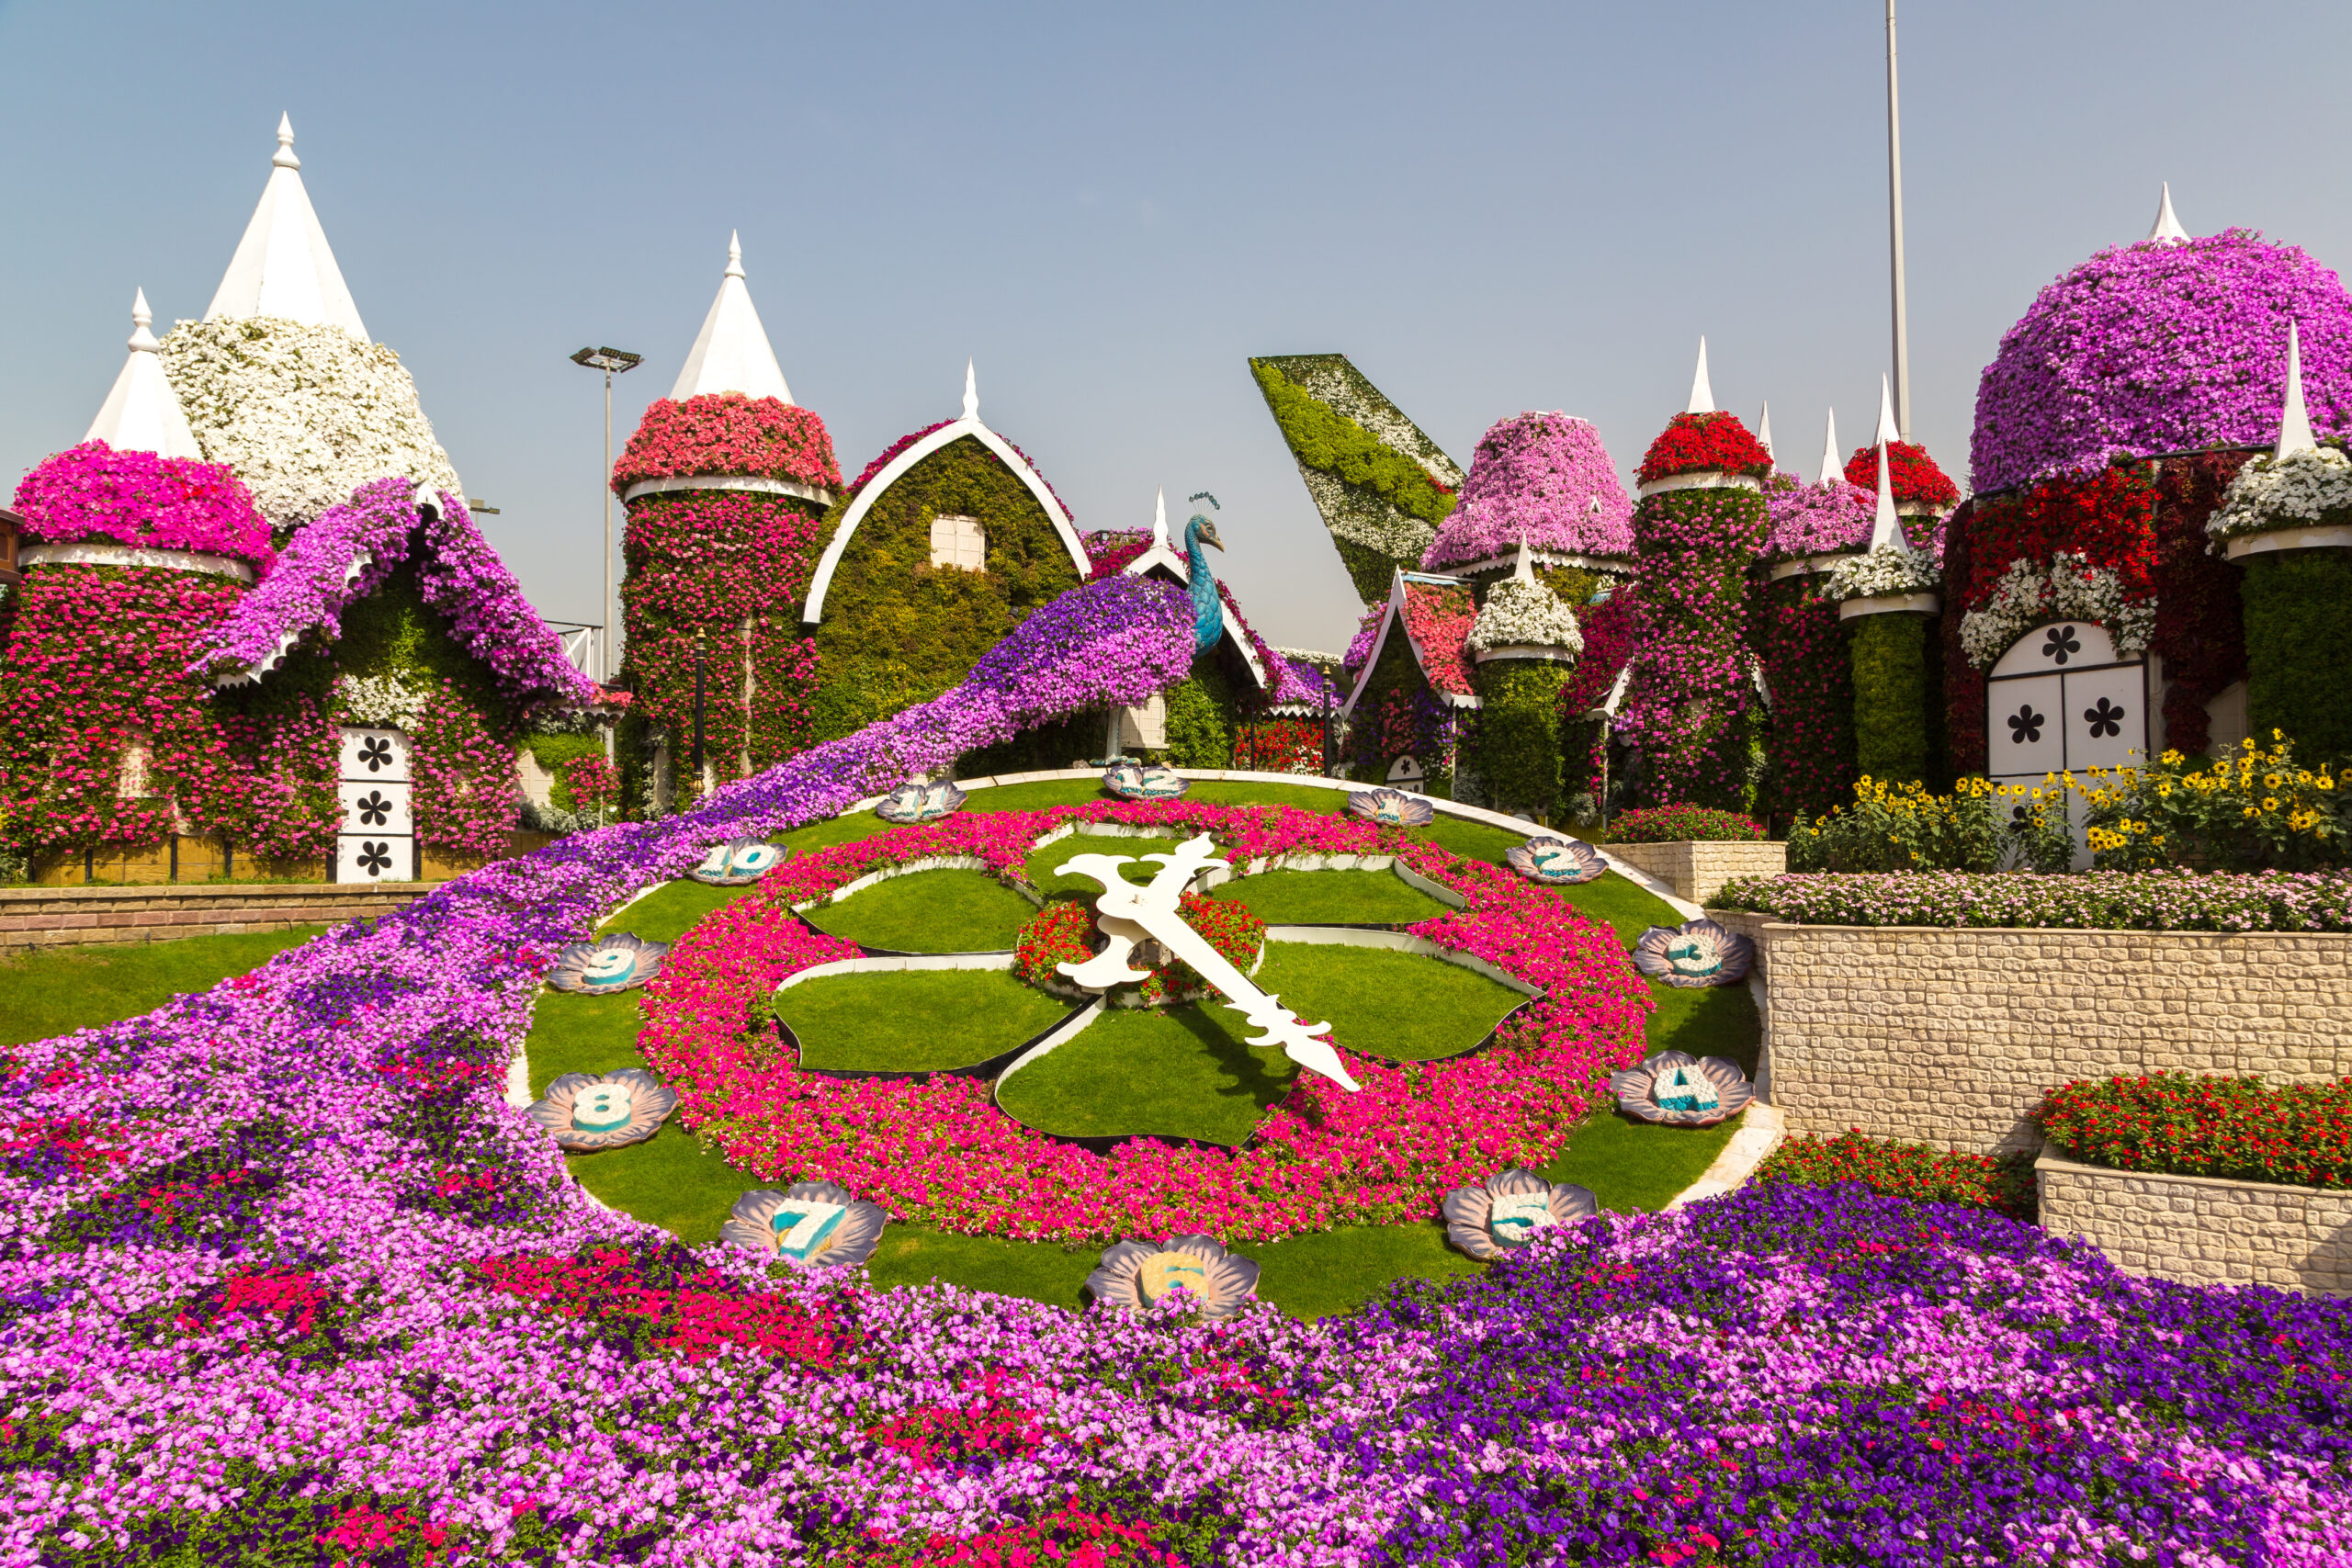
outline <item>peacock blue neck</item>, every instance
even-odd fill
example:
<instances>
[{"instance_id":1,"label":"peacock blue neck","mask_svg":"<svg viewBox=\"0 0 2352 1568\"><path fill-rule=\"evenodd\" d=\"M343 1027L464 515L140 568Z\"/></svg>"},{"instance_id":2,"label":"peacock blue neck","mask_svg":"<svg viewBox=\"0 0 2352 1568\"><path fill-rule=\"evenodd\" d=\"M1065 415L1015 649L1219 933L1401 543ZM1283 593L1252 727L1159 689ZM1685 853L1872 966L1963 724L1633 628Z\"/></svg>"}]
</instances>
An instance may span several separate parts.
<instances>
[{"instance_id":1,"label":"peacock blue neck","mask_svg":"<svg viewBox=\"0 0 2352 1568\"><path fill-rule=\"evenodd\" d=\"M1213 650L1223 633L1222 607L1216 582L1199 538L1200 522L1197 517L1188 524L1184 536L1189 579L1189 592L1194 611L1196 649L1202 653Z\"/></svg>"}]
</instances>

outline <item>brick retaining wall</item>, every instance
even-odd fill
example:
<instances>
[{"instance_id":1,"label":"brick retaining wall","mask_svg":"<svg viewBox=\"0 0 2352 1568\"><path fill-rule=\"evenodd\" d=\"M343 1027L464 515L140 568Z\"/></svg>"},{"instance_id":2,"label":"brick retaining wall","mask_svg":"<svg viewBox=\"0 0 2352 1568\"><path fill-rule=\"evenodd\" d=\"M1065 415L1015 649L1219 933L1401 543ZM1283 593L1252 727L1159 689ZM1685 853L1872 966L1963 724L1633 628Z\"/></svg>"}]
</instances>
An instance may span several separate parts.
<instances>
[{"instance_id":1,"label":"brick retaining wall","mask_svg":"<svg viewBox=\"0 0 2352 1568\"><path fill-rule=\"evenodd\" d=\"M2201 1284L2260 1284L2325 1296L2352 1296L2352 1191L2116 1170L2078 1162L2051 1148L2036 1162L2042 1226L2055 1235L2081 1236L2097 1246L2125 1271Z\"/></svg>"},{"instance_id":2,"label":"brick retaining wall","mask_svg":"<svg viewBox=\"0 0 2352 1568\"><path fill-rule=\"evenodd\" d=\"M1786 872L1784 841L1703 840L1644 843L1609 842L1600 848L1668 884L1680 898L1701 905L1729 880L1747 875L1776 875Z\"/></svg>"},{"instance_id":3,"label":"brick retaining wall","mask_svg":"<svg viewBox=\"0 0 2352 1568\"><path fill-rule=\"evenodd\" d=\"M434 889L439 883L345 885L307 883L277 885L163 886L119 887L0 887L0 951L73 943L132 943L187 936L282 930L294 925L331 923L392 912Z\"/></svg>"},{"instance_id":4,"label":"brick retaining wall","mask_svg":"<svg viewBox=\"0 0 2352 1568\"><path fill-rule=\"evenodd\" d=\"M1717 920L1758 941L1771 1102L1785 1111L1791 1132L1830 1136L1848 1129L1984 1154L2039 1148L2041 1138L2028 1116L2046 1090L2071 1080L2163 1071L2262 1075L2275 1082L2323 1082L2352 1073L2352 934L1834 927L1787 924L1746 912L1710 911Z\"/></svg>"}]
</instances>

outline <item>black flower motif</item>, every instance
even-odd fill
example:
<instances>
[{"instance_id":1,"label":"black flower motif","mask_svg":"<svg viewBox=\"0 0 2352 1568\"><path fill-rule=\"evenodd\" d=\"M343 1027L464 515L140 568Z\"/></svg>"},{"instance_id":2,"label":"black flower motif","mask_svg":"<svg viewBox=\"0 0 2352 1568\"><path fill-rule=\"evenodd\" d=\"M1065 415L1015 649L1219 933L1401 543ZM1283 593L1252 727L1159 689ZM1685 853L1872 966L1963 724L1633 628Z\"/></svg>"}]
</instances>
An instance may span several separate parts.
<instances>
[{"instance_id":1,"label":"black flower motif","mask_svg":"<svg viewBox=\"0 0 2352 1568\"><path fill-rule=\"evenodd\" d=\"M2047 723L2047 716L2034 713L2030 703L2021 704L2018 713L2009 716L2007 721L2011 728L2013 743L2019 744L2034 743L2040 741L2042 724Z\"/></svg>"},{"instance_id":2,"label":"black flower motif","mask_svg":"<svg viewBox=\"0 0 2352 1568\"><path fill-rule=\"evenodd\" d=\"M374 773L390 765L393 760L392 749L389 741L380 737L370 737L362 741L358 752L358 760L366 765L369 772Z\"/></svg>"},{"instance_id":3,"label":"black flower motif","mask_svg":"<svg viewBox=\"0 0 2352 1568\"><path fill-rule=\"evenodd\" d=\"M2052 659L2059 665L2064 665L2071 656L2083 650L2073 626L2049 627L2046 642L2041 651L2045 658Z\"/></svg>"},{"instance_id":4,"label":"black flower motif","mask_svg":"<svg viewBox=\"0 0 2352 1568\"><path fill-rule=\"evenodd\" d=\"M2085 710L2083 716L2089 727L2090 735L2095 739L2118 735L2127 710L2112 703L2108 697L2102 696L2095 706Z\"/></svg>"},{"instance_id":5,"label":"black flower motif","mask_svg":"<svg viewBox=\"0 0 2352 1568\"><path fill-rule=\"evenodd\" d=\"M392 863L389 843L363 840L357 861L359 868L371 876L381 875Z\"/></svg>"},{"instance_id":6,"label":"black flower motif","mask_svg":"<svg viewBox=\"0 0 2352 1568\"><path fill-rule=\"evenodd\" d=\"M367 795L356 800L353 805L364 826L381 827L387 823L395 807L395 802L383 796L379 791L371 790Z\"/></svg>"}]
</instances>

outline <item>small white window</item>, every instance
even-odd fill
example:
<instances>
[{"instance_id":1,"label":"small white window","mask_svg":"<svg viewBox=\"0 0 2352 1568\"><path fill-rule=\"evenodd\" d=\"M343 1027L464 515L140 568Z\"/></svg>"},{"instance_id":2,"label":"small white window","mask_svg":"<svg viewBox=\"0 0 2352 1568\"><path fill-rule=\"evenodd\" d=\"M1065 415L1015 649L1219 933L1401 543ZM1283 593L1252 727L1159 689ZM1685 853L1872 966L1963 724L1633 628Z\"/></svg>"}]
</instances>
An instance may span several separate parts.
<instances>
[{"instance_id":1,"label":"small white window","mask_svg":"<svg viewBox=\"0 0 2352 1568\"><path fill-rule=\"evenodd\" d=\"M946 514L934 517L931 525L931 563L935 567L950 567L965 570L980 571L985 570L985 538L979 521L973 516Z\"/></svg>"}]
</instances>

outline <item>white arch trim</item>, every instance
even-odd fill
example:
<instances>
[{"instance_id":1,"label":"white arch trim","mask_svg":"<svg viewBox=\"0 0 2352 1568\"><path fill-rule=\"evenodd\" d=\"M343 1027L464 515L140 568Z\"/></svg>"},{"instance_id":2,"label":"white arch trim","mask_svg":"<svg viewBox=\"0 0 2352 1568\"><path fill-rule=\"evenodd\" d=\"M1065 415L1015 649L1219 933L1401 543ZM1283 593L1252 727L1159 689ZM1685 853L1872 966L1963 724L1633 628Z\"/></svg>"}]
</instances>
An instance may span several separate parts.
<instances>
[{"instance_id":1,"label":"white arch trim","mask_svg":"<svg viewBox=\"0 0 2352 1568\"><path fill-rule=\"evenodd\" d=\"M1374 643L1340 712L1342 716L1352 719L1359 702L1375 671L1392 629L1406 637L1408 649L1426 677L1428 663L1425 652L1404 625L1405 585L1409 576L1400 568L1393 571L1391 592ZM1475 709L1482 705L1477 695L1463 695L1440 690L1430 682L1430 690L1443 704L1459 709ZM1459 583L1457 579L1429 574L1411 573L1410 581L1452 584Z\"/></svg>"},{"instance_id":2,"label":"white arch trim","mask_svg":"<svg viewBox=\"0 0 2352 1568\"><path fill-rule=\"evenodd\" d=\"M919 462L963 436L973 436L1001 459L1027 488L1052 524L1082 582L1091 573L1091 562L1072 525L1050 490L1012 446L972 414L938 428L909 447L869 481L852 502L815 569L802 616L804 626L820 623L829 585L849 542L876 499Z\"/></svg>"}]
</instances>

